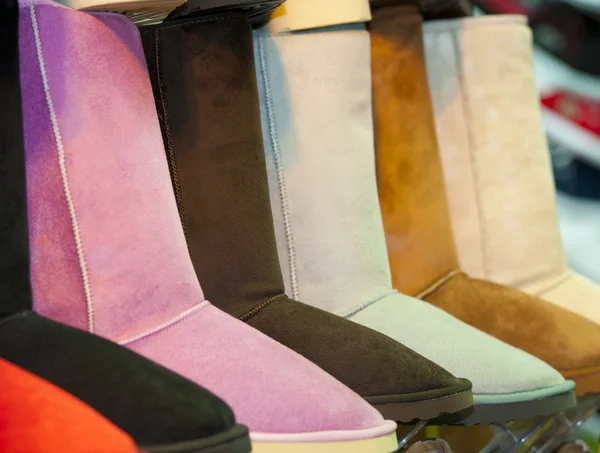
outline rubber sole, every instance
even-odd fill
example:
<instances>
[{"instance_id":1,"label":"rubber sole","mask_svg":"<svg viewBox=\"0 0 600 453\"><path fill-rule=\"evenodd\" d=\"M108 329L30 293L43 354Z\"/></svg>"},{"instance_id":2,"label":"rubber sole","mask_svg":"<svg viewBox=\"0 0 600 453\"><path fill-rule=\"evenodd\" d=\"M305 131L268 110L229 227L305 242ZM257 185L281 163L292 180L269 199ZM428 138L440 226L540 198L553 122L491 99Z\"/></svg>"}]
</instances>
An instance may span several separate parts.
<instances>
[{"instance_id":1,"label":"rubber sole","mask_svg":"<svg viewBox=\"0 0 600 453\"><path fill-rule=\"evenodd\" d=\"M403 395L368 397L364 398L377 409L384 418L404 424L414 423L418 421L427 421L431 424L437 425L454 424L467 417L474 411L474 400L469 381L461 379L461 383L453 387Z\"/></svg>"},{"instance_id":2,"label":"rubber sole","mask_svg":"<svg viewBox=\"0 0 600 453\"><path fill-rule=\"evenodd\" d=\"M247 427L243 425L236 425L228 431L207 438L167 445L159 446L139 446L140 451L150 453L249 453L253 451Z\"/></svg>"},{"instance_id":3,"label":"rubber sole","mask_svg":"<svg viewBox=\"0 0 600 453\"><path fill-rule=\"evenodd\" d=\"M560 371L563 376L567 379L574 381L576 385L575 390L575 394L578 396L583 396L587 395L600 394L600 366L596 367L577 370Z\"/></svg>"},{"instance_id":4,"label":"rubber sole","mask_svg":"<svg viewBox=\"0 0 600 453\"><path fill-rule=\"evenodd\" d=\"M513 421L527 420L535 417L552 415L575 407L577 403L576 399L575 392L571 390L566 392L537 399L515 402L511 402L496 404L476 403L474 412L459 424L466 425L472 425L496 423L502 423Z\"/></svg>"},{"instance_id":5,"label":"rubber sole","mask_svg":"<svg viewBox=\"0 0 600 453\"><path fill-rule=\"evenodd\" d=\"M316 442L280 443L265 443L253 441L253 446L252 453L354 453L391 453L397 450L398 444L395 432L375 438L347 441L325 442Z\"/></svg>"},{"instance_id":6,"label":"rubber sole","mask_svg":"<svg viewBox=\"0 0 600 453\"><path fill-rule=\"evenodd\" d=\"M167 20L184 18L190 15L207 15L230 12L242 12L247 14L250 21L253 25L263 24L284 0L154 0L58 0L61 4L77 10L88 11L121 13L138 26L146 26L159 24Z\"/></svg>"}]
</instances>

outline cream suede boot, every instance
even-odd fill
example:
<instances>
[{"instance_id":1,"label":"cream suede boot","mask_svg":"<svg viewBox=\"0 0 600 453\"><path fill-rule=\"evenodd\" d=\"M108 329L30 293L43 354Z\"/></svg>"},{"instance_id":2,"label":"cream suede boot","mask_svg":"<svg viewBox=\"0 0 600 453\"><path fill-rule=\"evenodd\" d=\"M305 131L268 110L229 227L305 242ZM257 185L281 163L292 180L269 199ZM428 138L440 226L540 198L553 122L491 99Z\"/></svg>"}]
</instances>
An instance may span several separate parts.
<instances>
[{"instance_id":1,"label":"cream suede boot","mask_svg":"<svg viewBox=\"0 0 600 453\"><path fill-rule=\"evenodd\" d=\"M425 40L429 77L452 220L461 267L474 277L483 278L523 290L600 324L600 286L568 269L560 239L554 187L548 149L543 129L533 71L531 33L523 16L490 16L425 24Z\"/></svg>"}]
</instances>

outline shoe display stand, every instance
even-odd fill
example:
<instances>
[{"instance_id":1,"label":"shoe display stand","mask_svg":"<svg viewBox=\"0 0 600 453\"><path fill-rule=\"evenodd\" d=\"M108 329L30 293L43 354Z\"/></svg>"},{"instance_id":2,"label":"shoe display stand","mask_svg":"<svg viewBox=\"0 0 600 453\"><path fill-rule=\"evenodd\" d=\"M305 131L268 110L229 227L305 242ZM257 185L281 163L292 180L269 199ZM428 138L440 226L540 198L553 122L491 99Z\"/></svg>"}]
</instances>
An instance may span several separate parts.
<instances>
[{"instance_id":1,"label":"shoe display stand","mask_svg":"<svg viewBox=\"0 0 600 453\"><path fill-rule=\"evenodd\" d=\"M406 453L453 453L448 443L443 440L439 439L429 439L424 441L420 441L416 443L408 449L407 448Z\"/></svg>"},{"instance_id":2,"label":"shoe display stand","mask_svg":"<svg viewBox=\"0 0 600 453\"><path fill-rule=\"evenodd\" d=\"M503 425L495 424L490 426L494 434L494 439L479 453L523 453L527 452L544 453L551 453L555 451L568 440L569 436L596 412L600 409L600 396L594 396L579 398L577 407L567 412L560 413L549 417L544 417L526 422L514 422Z\"/></svg>"},{"instance_id":3,"label":"shoe display stand","mask_svg":"<svg viewBox=\"0 0 600 453\"><path fill-rule=\"evenodd\" d=\"M453 453L557 453L568 446L572 435L579 428L594 414L600 410L600 395L579 397L577 406L571 410L545 417L539 417L524 421L509 422L504 424L494 423L486 426L489 430L491 439L483 448L465 451L457 450ZM428 422L417 423L408 433L399 437L399 448L394 452L413 453L449 453L453 451L446 441L439 439L431 441L416 440L423 436L423 432ZM465 438L469 435L465 433Z\"/></svg>"}]
</instances>

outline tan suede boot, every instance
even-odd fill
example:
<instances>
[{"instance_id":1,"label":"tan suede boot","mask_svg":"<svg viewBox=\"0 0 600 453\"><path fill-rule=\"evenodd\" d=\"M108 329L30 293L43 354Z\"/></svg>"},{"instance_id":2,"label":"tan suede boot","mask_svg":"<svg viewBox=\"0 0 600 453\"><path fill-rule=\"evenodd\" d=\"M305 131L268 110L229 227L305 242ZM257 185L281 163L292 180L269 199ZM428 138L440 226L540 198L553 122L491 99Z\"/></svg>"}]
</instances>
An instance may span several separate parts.
<instances>
[{"instance_id":1,"label":"tan suede boot","mask_svg":"<svg viewBox=\"0 0 600 453\"><path fill-rule=\"evenodd\" d=\"M578 394L600 391L600 326L539 299L509 287L471 278L461 271L456 254L448 208L441 162L435 136L435 129L428 86L422 38L421 19L416 10L411 16L397 7L374 11L371 25L375 133L380 200L394 287L400 291L423 299L476 327L547 362L578 383ZM441 80L452 80L452 73L443 68L434 75ZM430 46L442 49L453 44L452 40L441 40ZM445 55L435 55L443 62Z\"/></svg>"}]
</instances>

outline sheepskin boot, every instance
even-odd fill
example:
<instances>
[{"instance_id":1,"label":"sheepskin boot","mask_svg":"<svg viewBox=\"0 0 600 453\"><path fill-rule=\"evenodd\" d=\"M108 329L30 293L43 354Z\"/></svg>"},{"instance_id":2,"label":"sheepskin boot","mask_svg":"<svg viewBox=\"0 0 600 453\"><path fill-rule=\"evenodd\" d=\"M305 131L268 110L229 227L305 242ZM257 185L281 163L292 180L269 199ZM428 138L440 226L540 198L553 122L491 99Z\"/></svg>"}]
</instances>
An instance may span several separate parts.
<instances>
[{"instance_id":1,"label":"sheepskin boot","mask_svg":"<svg viewBox=\"0 0 600 453\"><path fill-rule=\"evenodd\" d=\"M25 111L26 149L34 308L41 314L110 339L173 370L216 393L232 406L238 420L250 426L253 453L309 451L319 453L338 451L385 452L396 448L394 421L387 422L367 402L305 358L211 305L204 297L189 256L174 197L151 88L138 29L122 16L111 14L92 15L48 4L25 7L22 25L23 88Z\"/></svg>"},{"instance_id":2,"label":"sheepskin boot","mask_svg":"<svg viewBox=\"0 0 600 453\"><path fill-rule=\"evenodd\" d=\"M204 17L227 12L237 12L245 14L253 24L263 24L273 12L284 0L57 0L60 4L74 9L86 11L122 13L138 26L147 26L181 18L189 16L199 16Z\"/></svg>"},{"instance_id":3,"label":"sheepskin boot","mask_svg":"<svg viewBox=\"0 0 600 453\"><path fill-rule=\"evenodd\" d=\"M474 293L467 285L473 285L467 277L461 277L463 281L436 291L428 300L467 322L546 361L577 383L577 394L600 393L600 287L567 269L560 243L548 153L542 127L532 67L531 33L524 18L519 16L495 16L425 23L424 30L427 65L453 230L461 266L469 275L505 285L502 293L497 293L497 287L486 282L478 298L463 297L463 292ZM519 297L509 286L523 290Z\"/></svg>"},{"instance_id":4,"label":"sheepskin boot","mask_svg":"<svg viewBox=\"0 0 600 453\"><path fill-rule=\"evenodd\" d=\"M436 419L437 423L460 417L472 408L471 383L456 378L441 368L388 337L337 316L289 298L285 294L273 224L261 127L259 100L254 63L252 30L244 17L227 15L213 21L185 21L174 27L162 27L143 32L143 40L152 80L175 193L193 264L207 298L218 307L306 357L368 400L387 417L397 421L408 422L417 419Z\"/></svg>"},{"instance_id":5,"label":"sheepskin boot","mask_svg":"<svg viewBox=\"0 0 600 453\"><path fill-rule=\"evenodd\" d=\"M251 449L247 429L236 424L233 413L223 401L195 384L136 354L109 341L33 314L29 273L29 258L23 134L19 72L17 4L4 1L0 5L0 98L4 101L0 113L0 247L0 357L20 366L63 388L91 406L127 433L148 452L206 452L220 445L225 453L248 453ZM40 394L33 389L17 394L14 385L25 386L34 385L28 377L19 375L17 383L11 378L17 376L2 364L0 405L16 403L11 398L17 396L28 417L28 424L23 424L18 418L25 415L17 410L0 410L0 417L18 417L0 421L1 451L50 451L41 448L69 451L69 441L76 452L103 451L101 446L90 443L100 435L106 448L116 452L130 447L132 443L116 430L107 427L105 422L95 421L90 411L76 408L61 396L53 397L40 387ZM29 405L42 400L61 402L77 411L77 420L57 419L37 412ZM42 91L41 86L36 89L26 79L40 76L36 57L25 51L35 40L24 32L22 36L24 90ZM38 115L27 120L34 129L36 120L42 121L48 115L45 102L30 91L23 97L26 114L36 108ZM37 133L30 133L28 140L52 146L54 138L43 121ZM21 26L30 33L30 20L37 19L37 7L31 9L21 8ZM60 439L47 438L42 444L33 444L34 439L56 435L51 420L61 424ZM60 277L64 268L54 266L49 280ZM52 239L47 247L58 247L66 237ZM44 425L36 425L34 413L44 417ZM77 432L67 430L76 427L82 438L76 439ZM53 205L44 207L50 214ZM24 438L22 430L31 430Z\"/></svg>"},{"instance_id":6,"label":"sheepskin boot","mask_svg":"<svg viewBox=\"0 0 600 453\"><path fill-rule=\"evenodd\" d=\"M112 424L97 412L70 394L48 382L10 363L0 359L0 385L2 389L0 393L0 451L14 453L136 453L137 449L131 437Z\"/></svg>"},{"instance_id":7,"label":"sheepskin boot","mask_svg":"<svg viewBox=\"0 0 600 453\"><path fill-rule=\"evenodd\" d=\"M484 423L555 412L573 405L572 385L546 364L475 329L424 302L400 294L393 289L377 192L375 165L372 107L371 46L369 35L364 26L356 25L307 33L276 35L257 31L256 50L263 124L271 198L279 254L283 269L286 294L389 335L459 376L468 376L478 382L475 394L476 409L469 421ZM424 73L423 65L415 67L407 63L408 77ZM542 400L539 405L528 405L534 399ZM423 87L414 95L423 96ZM392 53L389 60L402 56Z\"/></svg>"}]
</instances>

